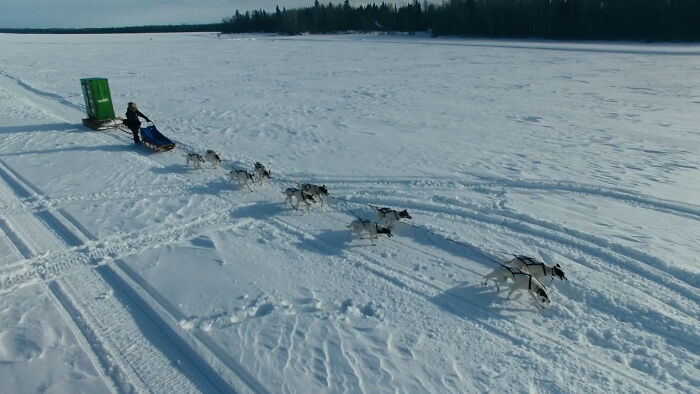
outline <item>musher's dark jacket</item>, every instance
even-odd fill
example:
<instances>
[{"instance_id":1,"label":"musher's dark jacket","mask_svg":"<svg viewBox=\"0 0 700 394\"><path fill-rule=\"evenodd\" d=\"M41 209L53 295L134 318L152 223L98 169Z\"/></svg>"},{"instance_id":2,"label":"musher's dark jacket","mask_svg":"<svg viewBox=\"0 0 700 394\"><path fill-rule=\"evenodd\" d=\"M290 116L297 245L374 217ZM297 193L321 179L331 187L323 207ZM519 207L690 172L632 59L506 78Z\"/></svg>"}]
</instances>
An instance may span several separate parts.
<instances>
[{"instance_id":1,"label":"musher's dark jacket","mask_svg":"<svg viewBox=\"0 0 700 394\"><path fill-rule=\"evenodd\" d=\"M151 120L137 109L133 112L131 109L127 109L126 113L126 117L125 124L132 130L136 129L137 131L140 127L141 123L138 118L139 116L143 118L148 122Z\"/></svg>"}]
</instances>

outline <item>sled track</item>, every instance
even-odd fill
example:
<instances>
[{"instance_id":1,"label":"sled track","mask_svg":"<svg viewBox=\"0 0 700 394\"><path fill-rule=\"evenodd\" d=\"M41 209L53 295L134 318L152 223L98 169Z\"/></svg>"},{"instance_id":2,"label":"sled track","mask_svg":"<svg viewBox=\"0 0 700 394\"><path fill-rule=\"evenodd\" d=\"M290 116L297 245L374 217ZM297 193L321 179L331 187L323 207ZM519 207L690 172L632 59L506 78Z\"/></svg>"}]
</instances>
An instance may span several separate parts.
<instances>
[{"instance_id":1,"label":"sled track","mask_svg":"<svg viewBox=\"0 0 700 394\"><path fill-rule=\"evenodd\" d=\"M112 260L176 241L195 238L204 232L214 228L223 231L229 230L245 224L246 220L234 221L227 212L219 214L213 214L179 225L164 225L163 229L134 234L124 234L120 236L108 237L101 241L93 241L85 245L55 252L49 252L34 258L29 258L9 266L0 268L0 275L2 279L0 286L0 291L8 291L36 280L45 281L69 274L73 271L104 264Z\"/></svg>"},{"instance_id":2,"label":"sled track","mask_svg":"<svg viewBox=\"0 0 700 394\"><path fill-rule=\"evenodd\" d=\"M208 186L203 182L189 180L186 185L174 185L170 184L152 185L141 185L123 189L108 189L98 192L81 195L77 194L71 194L55 196L45 196L40 199L33 197L18 198L15 202L5 201L0 201L0 214L12 214L35 213L39 211L52 209L61 210L60 206L73 203L88 202L93 202L116 201L123 199L141 199L149 197L162 197L176 195L191 194ZM70 216L65 213L64 216Z\"/></svg>"},{"instance_id":3,"label":"sled track","mask_svg":"<svg viewBox=\"0 0 700 394\"><path fill-rule=\"evenodd\" d=\"M456 217L460 219L505 228L520 236L525 235L543 239L577 249L589 255L608 261L613 261L628 272L619 271L621 280L625 281L629 272L640 278L651 278L658 286L664 286L684 297L692 303L700 302L693 291L699 284L699 279L685 271L668 266L665 261L619 244L613 244L601 238L564 227L559 224L532 218L526 215L500 210L495 211L490 209L488 214L484 214L478 207L450 199L437 199L440 204L425 204L425 202L408 199L397 200L383 198L382 202L390 206L400 206L416 211L426 212L452 220ZM362 199L340 200L364 208L369 204L378 202ZM414 225L418 230L427 233L430 231ZM616 270L616 267L606 267L606 270ZM679 280L682 284L674 283Z\"/></svg>"},{"instance_id":4,"label":"sled track","mask_svg":"<svg viewBox=\"0 0 700 394\"><path fill-rule=\"evenodd\" d=\"M656 198L638 193L634 193L623 190L564 181L530 181L480 177L471 173L467 176L477 177L478 181L466 181L460 178L442 178L396 177L391 180L365 178L359 179L316 176L312 177L302 174L286 174L287 178L278 178L278 180L294 183L299 181L308 182L312 181L325 184L330 189L358 190L360 185L366 191L366 185L372 185L383 190L399 188L404 191L408 186L441 189L452 189L459 187L483 193L495 194L501 192L505 189L514 190L534 190L563 192L604 198L664 213L668 213L700 221L700 206Z\"/></svg>"}]
</instances>

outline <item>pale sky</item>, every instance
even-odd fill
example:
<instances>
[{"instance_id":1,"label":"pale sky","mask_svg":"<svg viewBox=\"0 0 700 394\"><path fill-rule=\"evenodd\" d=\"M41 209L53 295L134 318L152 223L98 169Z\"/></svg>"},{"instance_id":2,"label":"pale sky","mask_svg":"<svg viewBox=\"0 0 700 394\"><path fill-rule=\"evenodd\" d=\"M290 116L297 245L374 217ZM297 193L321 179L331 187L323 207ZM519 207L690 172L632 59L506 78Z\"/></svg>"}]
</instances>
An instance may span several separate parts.
<instances>
[{"instance_id":1,"label":"pale sky","mask_svg":"<svg viewBox=\"0 0 700 394\"><path fill-rule=\"evenodd\" d=\"M290 8L312 6L315 0L0 0L0 28L59 28L82 27L112 27L173 24L219 23L224 18L233 15L236 9L242 12L247 10L264 9L272 12L276 6ZM361 4L373 2L369 1L351 1L352 4ZM342 3L344 0L330 0L334 4ZM392 2L398 5L402 2ZM327 5L328 0L322 2ZM381 0L375 2L379 4Z\"/></svg>"}]
</instances>

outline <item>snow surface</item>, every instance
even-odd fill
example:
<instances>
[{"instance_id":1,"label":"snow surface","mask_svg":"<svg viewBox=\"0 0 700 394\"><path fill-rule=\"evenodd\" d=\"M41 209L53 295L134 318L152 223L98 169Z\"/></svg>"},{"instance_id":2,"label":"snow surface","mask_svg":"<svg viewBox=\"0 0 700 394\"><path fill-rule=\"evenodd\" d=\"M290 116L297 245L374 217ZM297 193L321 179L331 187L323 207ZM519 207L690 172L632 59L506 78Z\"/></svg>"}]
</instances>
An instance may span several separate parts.
<instances>
[{"instance_id":1,"label":"snow surface","mask_svg":"<svg viewBox=\"0 0 700 394\"><path fill-rule=\"evenodd\" d=\"M256 35L160 34L79 36L0 35L0 377L3 392L412 392L700 392L700 154L700 84L700 47L693 45L649 45L470 40L378 35L281 37ZM117 131L93 132L80 125L85 110L79 78L107 76L118 115L133 100L179 148L158 155L132 144L129 135ZM553 304L541 312L526 293L507 301L505 292L482 284L482 277L497 266L489 258L507 258L509 253L530 255L562 267L570 281L546 280ZM392 239L380 238L376 246L350 235L346 226L357 216L376 219L368 204L407 209L414 219L396 225ZM283 189L299 182L325 184L331 193L326 205L297 211L284 205ZM270 167L274 179L248 193L224 176L233 168L250 169L256 160ZM223 168L187 169L184 154L214 149L224 157Z\"/></svg>"}]
</instances>

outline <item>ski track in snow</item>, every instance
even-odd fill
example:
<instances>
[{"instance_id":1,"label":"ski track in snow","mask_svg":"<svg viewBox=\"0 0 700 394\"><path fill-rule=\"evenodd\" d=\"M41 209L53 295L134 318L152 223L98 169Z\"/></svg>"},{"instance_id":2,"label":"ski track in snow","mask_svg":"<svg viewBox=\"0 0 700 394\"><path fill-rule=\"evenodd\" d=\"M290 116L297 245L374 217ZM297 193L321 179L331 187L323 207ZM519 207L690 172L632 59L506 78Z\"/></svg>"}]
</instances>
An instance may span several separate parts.
<instances>
[{"instance_id":1,"label":"ski track in snow","mask_svg":"<svg viewBox=\"0 0 700 394\"><path fill-rule=\"evenodd\" d=\"M105 190L97 194L46 196L0 158L0 229L20 260L0 269L0 292L10 292L25 285L46 285L84 345L85 350L112 391L232 391L231 380L257 393L267 389L199 328L184 333L172 322L182 322L185 317L121 259L141 251L193 239L212 228L224 233L263 219L251 217L236 217L231 213L247 205L226 194L210 215L175 224L167 223L146 232L117 234L97 239L61 206L75 202L150 197L206 191L209 183L194 179L194 174L175 175L180 184L138 186L125 190ZM648 253L555 223L506 209L491 209L447 197L437 197L427 201L399 191L408 186L426 191L443 189L458 185L489 196L505 189L553 191L596 196L700 222L699 206L659 199L637 193L569 182L527 181L489 178L475 175L476 181L468 182L458 179L342 179L286 172L273 181L274 193L267 187L255 190L256 201L282 200L277 190L294 179L325 183L333 193L351 198L329 199L327 208L269 218L263 221L294 243L315 241L318 249L334 250L338 245L323 238L307 221L307 216L321 217L341 228L369 203L403 207L436 220L448 220L501 231L568 260L580 270L609 271L630 294L640 293L655 301L660 311L634 326L667 339L667 345L682 358L687 351L697 361L698 275L683 271ZM691 391L700 383L696 378L678 373L675 385L655 380L633 366L620 364L616 349L606 349L605 340L581 350L555 327L551 327L543 343L540 328L532 321L504 319L482 302L471 300L453 286L454 277L427 277L408 263L397 262L380 250L353 247L341 252L346 260L399 291L405 292L448 311L472 328L487 327L488 334L524 349L535 357L543 350L564 352L572 364L583 363L587 369L617 376L621 381L634 383L625 387L652 392ZM407 248L432 263L461 271L469 286L477 286L487 269L477 247L464 249L451 244L452 234L443 234L438 224L414 223L397 225L397 237L378 241L393 248ZM15 83L21 89L8 91L26 104L49 108L43 112L66 123L83 109L57 94L41 91L19 78L0 70L0 76ZM623 301L621 305L590 302L588 308L619 323L642 307ZM128 152L136 160L166 168L172 165L170 160ZM568 283L557 283L553 295L574 297L583 290L567 288ZM360 387L364 392L373 389L361 380L362 372L354 371L359 380L339 387ZM90 133L90 137L112 142L123 142L107 133ZM155 344L153 333L165 331L168 344ZM608 297L602 290L588 288L586 297ZM395 191L394 198L376 197L373 191ZM339 346L351 366L357 355ZM198 147L177 141L183 151L196 151ZM322 359L327 358L332 344L324 342ZM474 322L469 319L471 313L486 317ZM180 366L180 358L189 360L194 365ZM668 292L680 298L670 304ZM227 371L224 378L217 374L221 367ZM249 163L238 161L225 164L243 165ZM329 367L323 361L319 370Z\"/></svg>"}]
</instances>

